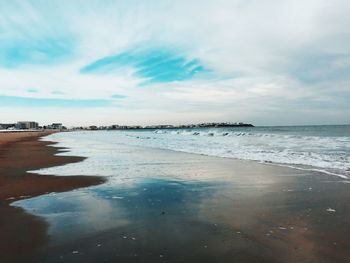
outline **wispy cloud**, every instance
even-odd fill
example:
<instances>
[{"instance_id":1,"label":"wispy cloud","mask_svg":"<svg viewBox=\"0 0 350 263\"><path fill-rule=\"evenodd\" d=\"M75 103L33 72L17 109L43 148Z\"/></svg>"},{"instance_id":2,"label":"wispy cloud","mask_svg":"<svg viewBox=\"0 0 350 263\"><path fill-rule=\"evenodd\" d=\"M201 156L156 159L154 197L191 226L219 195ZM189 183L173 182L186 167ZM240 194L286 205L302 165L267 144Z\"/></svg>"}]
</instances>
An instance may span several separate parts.
<instances>
[{"instance_id":1,"label":"wispy cloud","mask_svg":"<svg viewBox=\"0 0 350 263\"><path fill-rule=\"evenodd\" d=\"M1 1L0 6L0 67L9 68L15 68L28 65L48 65L58 63L65 61L73 56L75 48L77 44L77 38L70 30L68 25L64 19L64 15L61 13L59 8L55 9L55 5L51 5L43 2L15 1L7 2Z\"/></svg>"}]
</instances>

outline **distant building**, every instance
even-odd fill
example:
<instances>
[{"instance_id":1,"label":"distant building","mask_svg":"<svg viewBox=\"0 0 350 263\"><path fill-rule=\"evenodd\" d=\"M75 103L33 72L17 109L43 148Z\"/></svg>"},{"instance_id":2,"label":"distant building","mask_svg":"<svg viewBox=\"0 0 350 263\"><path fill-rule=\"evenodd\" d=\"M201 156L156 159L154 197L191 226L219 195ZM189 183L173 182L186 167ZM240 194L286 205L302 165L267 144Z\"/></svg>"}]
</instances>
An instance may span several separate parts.
<instances>
[{"instance_id":1,"label":"distant building","mask_svg":"<svg viewBox=\"0 0 350 263\"><path fill-rule=\"evenodd\" d=\"M43 129L54 130L64 130L68 129L66 127L61 124L63 123L52 123L51 125L43 126Z\"/></svg>"},{"instance_id":2,"label":"distant building","mask_svg":"<svg viewBox=\"0 0 350 263\"><path fill-rule=\"evenodd\" d=\"M51 128L53 129L57 129L61 130L63 126L62 123L52 123Z\"/></svg>"},{"instance_id":3,"label":"distant building","mask_svg":"<svg viewBox=\"0 0 350 263\"><path fill-rule=\"evenodd\" d=\"M38 129L39 124L37 122L29 121L20 121L18 122L17 122L15 126L17 130L18 129Z\"/></svg>"},{"instance_id":4,"label":"distant building","mask_svg":"<svg viewBox=\"0 0 350 263\"><path fill-rule=\"evenodd\" d=\"M107 128L111 130L118 129L119 129L120 126L118 125L112 125Z\"/></svg>"},{"instance_id":5,"label":"distant building","mask_svg":"<svg viewBox=\"0 0 350 263\"><path fill-rule=\"evenodd\" d=\"M152 125L144 127L146 129L170 129L175 127L172 125Z\"/></svg>"},{"instance_id":6,"label":"distant building","mask_svg":"<svg viewBox=\"0 0 350 263\"><path fill-rule=\"evenodd\" d=\"M0 130L13 129L14 129L16 124L12 123L0 123Z\"/></svg>"}]
</instances>

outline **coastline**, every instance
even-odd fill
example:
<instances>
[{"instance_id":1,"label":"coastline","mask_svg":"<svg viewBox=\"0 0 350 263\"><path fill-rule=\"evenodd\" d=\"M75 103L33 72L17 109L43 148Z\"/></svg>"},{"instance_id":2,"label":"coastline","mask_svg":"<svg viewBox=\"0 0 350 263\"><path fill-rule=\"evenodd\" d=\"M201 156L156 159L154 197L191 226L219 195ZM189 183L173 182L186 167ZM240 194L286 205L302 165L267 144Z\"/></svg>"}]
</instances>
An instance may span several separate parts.
<instances>
[{"instance_id":1,"label":"coastline","mask_svg":"<svg viewBox=\"0 0 350 263\"><path fill-rule=\"evenodd\" d=\"M3 200L0 209L0 225L0 262L97 262L101 261L146 262L231 262L235 260L243 262L346 262L349 256L348 238L350 221L350 206L346 201L349 197L349 184L342 183L341 178L309 171L303 171L249 161L237 160L151 148L125 145L118 145L113 157L119 168L114 170L115 178L110 178L108 183L89 188L29 198L17 196L17 202L7 205L15 199ZM32 144L41 146L32 148L33 159L37 153L35 149L50 149L52 155L61 148L46 147L53 142L39 142L36 137L11 144L7 157L21 156L8 154L19 146L24 151ZM50 166L64 161L79 162L85 158L55 156L56 163L51 161ZM37 182L46 177L73 178L78 176L62 176L38 175ZM26 159L27 165L32 165L32 161ZM82 162L76 165L86 165Z\"/></svg>"},{"instance_id":2,"label":"coastline","mask_svg":"<svg viewBox=\"0 0 350 263\"><path fill-rule=\"evenodd\" d=\"M90 186L104 182L104 178L96 176L66 176L42 175L27 173L28 170L34 170L76 162L84 160L82 157L76 157L56 156L60 148L53 147L49 147L54 142L47 142L39 141L40 138L46 135L52 134L52 132L32 132L28 133L8 133L0 135L0 156L1 160L0 165L0 202L11 202L19 199L37 196L50 192L59 192L72 190L77 188Z\"/></svg>"},{"instance_id":3,"label":"coastline","mask_svg":"<svg viewBox=\"0 0 350 263\"><path fill-rule=\"evenodd\" d=\"M27 173L28 170L37 169L81 161L85 158L77 157L67 157L54 155L59 152L59 148L47 146L53 142L48 142L38 141L42 137L50 134L53 132L25 132L15 133L0 133L0 215L0 262L36 262L36 251L48 241L47 232L48 224L40 218L27 213L21 208L10 206L10 203L19 200L37 196L51 192L62 192L103 183L104 179L97 176L64 176L42 175Z\"/></svg>"},{"instance_id":4,"label":"coastline","mask_svg":"<svg viewBox=\"0 0 350 263\"><path fill-rule=\"evenodd\" d=\"M341 178L311 171L305 171L248 161L236 160L151 148L118 144L113 153L113 163L117 163L112 176L107 183L95 187L23 200L16 202L13 206L25 209L28 213L45 219L49 226L48 234L51 239L44 244L39 254L40 262L97 262L101 261L122 262L230 262L235 261L244 262L346 262L349 257L349 246L348 242L349 230L350 206L346 201L349 197L349 184L343 183ZM108 156L104 156L96 163L83 162L75 164L89 167L98 166Z\"/></svg>"}]
</instances>

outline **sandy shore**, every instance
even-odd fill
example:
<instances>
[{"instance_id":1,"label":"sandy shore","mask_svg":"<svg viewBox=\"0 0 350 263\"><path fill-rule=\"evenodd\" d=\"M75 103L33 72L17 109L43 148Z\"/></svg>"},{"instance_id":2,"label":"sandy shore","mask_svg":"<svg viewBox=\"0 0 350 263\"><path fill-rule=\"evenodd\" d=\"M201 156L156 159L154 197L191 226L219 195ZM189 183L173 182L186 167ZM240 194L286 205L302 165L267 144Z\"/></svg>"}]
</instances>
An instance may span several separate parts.
<instances>
[{"instance_id":1,"label":"sandy shore","mask_svg":"<svg viewBox=\"0 0 350 263\"><path fill-rule=\"evenodd\" d=\"M50 192L58 192L71 190L76 188L94 185L102 182L101 177L87 177L81 176L67 177L47 176L27 173L25 171L48 167L61 165L69 163L82 161L85 158L77 157L70 157L54 156L58 152L58 148L46 147L53 142L46 142L38 141L38 138L50 134L50 132L30 132L28 133L10 133L0 134L0 198L1 202L11 201L15 200L39 195Z\"/></svg>"},{"instance_id":2,"label":"sandy shore","mask_svg":"<svg viewBox=\"0 0 350 263\"><path fill-rule=\"evenodd\" d=\"M350 225L349 184L343 182L340 178L314 172L308 172L254 162L204 156L157 149L119 145L114 152L114 161L119 164L114 176L110 177L108 183L84 189L17 201L13 205L24 208L27 212L45 219L49 226L48 231L49 240L43 244L39 254L39 262L92 262L190 262L348 262L350 247L349 243ZM80 162L76 166L84 166L86 162Z\"/></svg>"},{"instance_id":3,"label":"sandy shore","mask_svg":"<svg viewBox=\"0 0 350 263\"><path fill-rule=\"evenodd\" d=\"M79 157L67 157L53 156L58 152L57 148L46 146L52 143L38 141L38 138L50 134L50 132L22 132L20 133L0 133L0 234L0 262L35 262L34 254L37 248L42 245L47 239L46 233L47 225L44 221L40 220L34 216L25 213L22 209L9 206L12 201L40 195L51 192L61 192L83 187L99 184L104 181L101 177L88 177L80 176L68 177L46 176L26 173L26 171L31 170L74 162L78 162L84 159Z\"/></svg>"},{"instance_id":4,"label":"sandy shore","mask_svg":"<svg viewBox=\"0 0 350 263\"><path fill-rule=\"evenodd\" d=\"M236 160L141 147L118 145L113 152L113 162L118 165L114 176L109 177L108 183L66 192L66 190L98 183L101 178L43 176L24 174L28 170L70 162L79 162L73 165L87 165L81 158L51 156L58 150L46 146L48 142L38 142L34 138L17 141L1 153L1 174L8 187L3 187L0 223L0 262L84 262L175 262L318 262L348 262L350 255L350 205L347 201L350 196L350 185L340 178L319 173L261 164L256 162ZM34 185L22 183L26 175L33 179ZM14 182L18 180L20 186L16 188L9 178L12 173ZM41 196L39 195L48 191L63 192ZM27 200L23 195L37 196ZM42 160L40 156L49 158L50 162ZM16 199L15 203L7 204Z\"/></svg>"}]
</instances>

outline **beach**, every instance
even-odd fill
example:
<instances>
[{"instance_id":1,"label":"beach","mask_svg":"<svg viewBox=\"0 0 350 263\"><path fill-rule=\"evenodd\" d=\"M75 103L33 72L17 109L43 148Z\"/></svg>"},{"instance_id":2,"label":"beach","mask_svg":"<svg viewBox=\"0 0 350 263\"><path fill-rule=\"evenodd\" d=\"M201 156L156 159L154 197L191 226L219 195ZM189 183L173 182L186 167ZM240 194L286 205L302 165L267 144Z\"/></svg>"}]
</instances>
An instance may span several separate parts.
<instances>
[{"instance_id":1,"label":"beach","mask_svg":"<svg viewBox=\"0 0 350 263\"><path fill-rule=\"evenodd\" d=\"M37 196L51 192L59 192L71 190L76 188L89 186L105 181L99 177L63 177L49 176L26 173L29 170L64 164L72 162L77 162L85 159L78 157L65 157L53 156L58 152L58 148L49 147L50 142L37 141L40 137L51 134L53 132L10 132L8 133L0 133L0 212L1 216L0 221L0 262L36 262L35 257L36 250L47 239L46 234L47 225L44 221L26 213L20 208L11 207L9 204L13 201Z\"/></svg>"},{"instance_id":2,"label":"beach","mask_svg":"<svg viewBox=\"0 0 350 263\"><path fill-rule=\"evenodd\" d=\"M237 160L137 146L118 144L113 153L93 139L93 135L87 133L90 150L95 147L99 156L89 157L82 162L80 158L57 156L53 158L70 158L70 164L47 171L62 172L61 180L77 178L64 173L80 174L83 168L88 175L94 174L93 165L99 169L101 174L115 174L106 178L106 182L98 185L82 188L91 184L99 183L100 178L94 178L87 184L84 177L79 177L86 185L76 184L54 190L47 188L47 194L30 197L19 197L9 206L1 206L13 218L2 217L1 246L7 257L2 262L34 262L242 262L347 262L349 255L350 206L348 202L350 185L342 178L313 171L305 171L251 161ZM56 134L48 138L62 138L67 135ZM45 146L51 154L58 151L54 148ZM28 140L35 144L48 143ZM60 161L55 162L44 166L57 165ZM24 251L26 256L19 255L18 251ZM68 135L82 137L79 133ZM75 154L74 146L70 155Z\"/></svg>"},{"instance_id":3,"label":"beach","mask_svg":"<svg viewBox=\"0 0 350 263\"><path fill-rule=\"evenodd\" d=\"M350 0L274 1L243 0L197 1L120 1L0 0L0 263L251 263L350 263Z\"/></svg>"}]
</instances>

